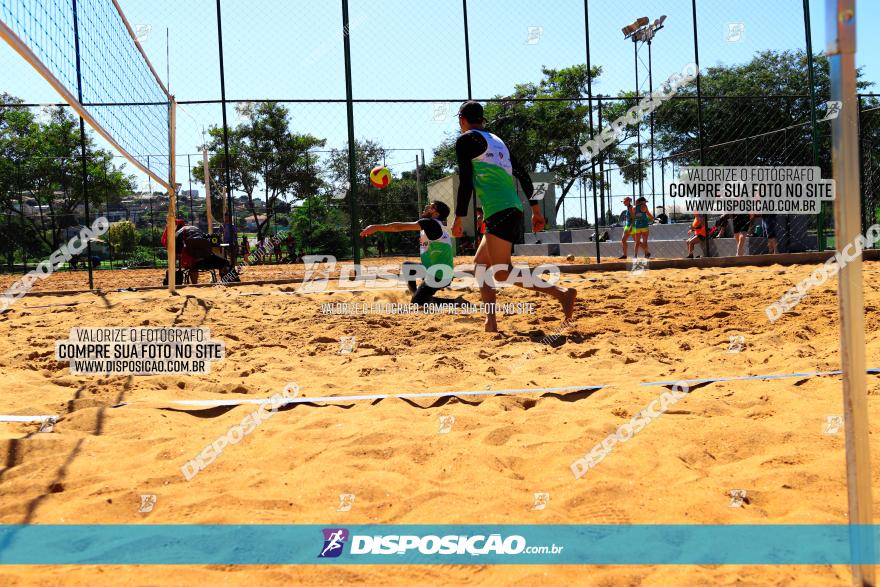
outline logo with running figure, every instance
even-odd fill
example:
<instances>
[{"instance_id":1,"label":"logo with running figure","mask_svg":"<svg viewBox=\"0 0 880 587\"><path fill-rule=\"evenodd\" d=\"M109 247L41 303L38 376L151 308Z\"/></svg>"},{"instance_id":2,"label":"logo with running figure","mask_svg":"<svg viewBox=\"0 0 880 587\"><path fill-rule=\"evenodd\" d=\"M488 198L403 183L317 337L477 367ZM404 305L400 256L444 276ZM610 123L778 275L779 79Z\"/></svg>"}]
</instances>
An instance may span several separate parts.
<instances>
[{"instance_id":1,"label":"logo with running figure","mask_svg":"<svg viewBox=\"0 0 880 587\"><path fill-rule=\"evenodd\" d=\"M322 550L317 558L335 558L340 556L343 551L345 542L349 539L349 531L344 528L326 528L322 530L324 538Z\"/></svg>"}]
</instances>

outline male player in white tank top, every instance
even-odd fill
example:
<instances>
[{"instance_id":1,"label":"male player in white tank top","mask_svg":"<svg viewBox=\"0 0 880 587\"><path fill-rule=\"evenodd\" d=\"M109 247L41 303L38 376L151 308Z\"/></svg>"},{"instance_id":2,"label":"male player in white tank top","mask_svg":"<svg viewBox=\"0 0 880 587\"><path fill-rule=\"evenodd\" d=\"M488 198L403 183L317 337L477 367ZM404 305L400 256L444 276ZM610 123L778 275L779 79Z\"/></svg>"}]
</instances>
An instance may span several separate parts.
<instances>
[{"instance_id":1,"label":"male player in white tank top","mask_svg":"<svg viewBox=\"0 0 880 587\"><path fill-rule=\"evenodd\" d=\"M506 281L510 273L513 244L518 238L523 218L523 207L514 183L514 177L519 179L532 207L532 225L535 233L544 229L545 221L540 209L540 200L532 200L534 189L528 172L512 158L507 147L499 137L486 131L482 105L474 101L467 101L461 107L458 114L461 134L456 143L460 182L457 199L456 218L452 228L452 235L457 238L463 235L461 220L467 213L472 194L476 193L484 212L487 233L481 241L475 257L475 266L502 267L494 276L501 281ZM573 288L560 288L549 284L539 287L516 280L515 285L553 297L561 303L565 319L570 320L573 315L576 293ZM494 310L496 292L490 279L481 284L481 300ZM497 320L493 310L486 317L485 328L487 332L497 332Z\"/></svg>"}]
</instances>

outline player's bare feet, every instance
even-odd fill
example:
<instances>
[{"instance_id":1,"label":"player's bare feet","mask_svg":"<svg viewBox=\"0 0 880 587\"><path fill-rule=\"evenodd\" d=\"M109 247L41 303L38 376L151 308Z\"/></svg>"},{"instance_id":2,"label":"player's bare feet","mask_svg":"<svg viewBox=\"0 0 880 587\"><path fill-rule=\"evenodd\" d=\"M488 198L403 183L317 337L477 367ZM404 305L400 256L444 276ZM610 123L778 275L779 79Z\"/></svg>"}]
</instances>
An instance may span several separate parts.
<instances>
[{"instance_id":1,"label":"player's bare feet","mask_svg":"<svg viewBox=\"0 0 880 587\"><path fill-rule=\"evenodd\" d=\"M577 293L574 288L568 288L564 293L561 303L566 321L571 320L573 316L575 301Z\"/></svg>"},{"instance_id":2,"label":"player's bare feet","mask_svg":"<svg viewBox=\"0 0 880 587\"><path fill-rule=\"evenodd\" d=\"M485 332L497 332L497 322L495 314L487 314L485 321Z\"/></svg>"}]
</instances>

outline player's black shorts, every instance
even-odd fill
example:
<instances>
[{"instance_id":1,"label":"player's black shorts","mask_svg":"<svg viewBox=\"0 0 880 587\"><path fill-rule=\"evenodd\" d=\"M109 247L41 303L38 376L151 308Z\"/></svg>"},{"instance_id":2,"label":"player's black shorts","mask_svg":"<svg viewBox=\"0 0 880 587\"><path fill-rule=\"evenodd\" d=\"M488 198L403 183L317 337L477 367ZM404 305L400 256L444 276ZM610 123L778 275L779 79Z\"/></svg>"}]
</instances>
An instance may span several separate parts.
<instances>
[{"instance_id":1,"label":"player's black shorts","mask_svg":"<svg viewBox=\"0 0 880 587\"><path fill-rule=\"evenodd\" d=\"M762 215L761 220L765 237L775 239L777 236L777 219L775 215Z\"/></svg>"},{"instance_id":2,"label":"player's black shorts","mask_svg":"<svg viewBox=\"0 0 880 587\"><path fill-rule=\"evenodd\" d=\"M751 220L748 214L736 214L733 219L733 227L734 233L739 233L748 232L750 226Z\"/></svg>"},{"instance_id":3,"label":"player's black shorts","mask_svg":"<svg viewBox=\"0 0 880 587\"><path fill-rule=\"evenodd\" d=\"M515 243L519 238L523 220L523 212L516 208L508 208L493 214L485 219L486 227L486 233L495 236L511 243Z\"/></svg>"}]
</instances>

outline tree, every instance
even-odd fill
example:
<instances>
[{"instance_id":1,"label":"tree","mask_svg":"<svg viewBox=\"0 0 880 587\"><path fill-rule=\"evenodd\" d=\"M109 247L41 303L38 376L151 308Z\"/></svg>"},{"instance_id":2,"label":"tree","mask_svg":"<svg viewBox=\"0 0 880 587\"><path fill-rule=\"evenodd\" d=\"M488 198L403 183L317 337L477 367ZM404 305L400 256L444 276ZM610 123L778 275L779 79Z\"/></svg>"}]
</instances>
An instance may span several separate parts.
<instances>
[{"instance_id":1,"label":"tree","mask_svg":"<svg viewBox=\"0 0 880 587\"><path fill-rule=\"evenodd\" d=\"M581 154L580 147L589 140L589 110L586 102L576 99L587 95L589 79L595 81L601 74L602 68L597 66L590 71L581 64L560 69L542 68L543 77L540 82L516 85L513 94L506 97L496 96L485 105L486 128L504 140L513 156L531 172L552 172L562 179L556 205L557 210L581 177L586 177L589 186L591 166ZM451 136L435 150L432 165L451 170L456 164L454 147L457 136Z\"/></svg>"},{"instance_id":2,"label":"tree","mask_svg":"<svg viewBox=\"0 0 880 587\"><path fill-rule=\"evenodd\" d=\"M0 95L0 209L10 218L15 217L20 224L30 226L27 238L37 239L49 250L58 249L63 228L78 224L84 202L80 137L78 120L62 107L46 108L46 121L39 121L28 108L21 106L22 100L4 93ZM125 174L122 167L114 166L111 154L95 147L89 132L86 143L86 178L90 203L97 209L100 204L117 200L134 189L134 177Z\"/></svg>"},{"instance_id":3,"label":"tree","mask_svg":"<svg viewBox=\"0 0 880 587\"><path fill-rule=\"evenodd\" d=\"M757 53L749 62L737 65L719 65L705 69L701 76L701 91L704 96L723 96L723 99L703 99L702 104L702 139L705 165L813 165L807 53L800 51L765 51ZM700 138L695 83L680 87L675 97L663 103L654 113L655 137L655 157L668 156L678 165L700 164ZM611 149L611 158L619 165L630 165L624 174L627 181L637 181L640 171L643 177L650 162L645 160L640 170L633 164L636 158L633 144L623 149L619 144ZM814 57L817 100L820 110L830 94L829 63L826 57L818 55ZM820 124L819 163L826 174L830 172L830 132ZM623 115L634 102L617 103L607 107L606 123ZM864 98L863 103L867 109L878 105L877 98ZM857 88L864 91L873 84L859 79ZM625 139L635 137L635 126L628 128ZM821 110L816 117L824 117Z\"/></svg>"},{"instance_id":4,"label":"tree","mask_svg":"<svg viewBox=\"0 0 880 587\"><path fill-rule=\"evenodd\" d=\"M129 253L133 251L137 240L137 233L134 224L129 221L121 221L111 225L108 232L108 237L111 247L120 253Z\"/></svg>"},{"instance_id":5,"label":"tree","mask_svg":"<svg viewBox=\"0 0 880 587\"><path fill-rule=\"evenodd\" d=\"M318 252L342 258L348 255L351 250L351 243L349 227L350 223L348 216L337 207L332 204L327 197L313 196L306 199L301 206L295 208L290 217L290 227L299 246L310 252Z\"/></svg>"},{"instance_id":6,"label":"tree","mask_svg":"<svg viewBox=\"0 0 880 587\"><path fill-rule=\"evenodd\" d=\"M316 159L309 151L325 145L326 141L308 134L291 132L289 110L276 102L262 102L255 105L250 103L239 105L236 110L244 117L244 121L229 130L229 160L231 187L244 192L247 199L246 207L251 213L257 226L258 239L266 236L278 199L302 201L316 193L322 184ZM226 185L223 128L214 126L209 129L209 141L201 147L213 153L210 158L211 181L220 187ZM259 221L255 200L259 193L265 202L267 215L265 220ZM203 183L204 171L200 161L192 170L194 178Z\"/></svg>"},{"instance_id":7,"label":"tree","mask_svg":"<svg viewBox=\"0 0 880 587\"><path fill-rule=\"evenodd\" d=\"M573 229L588 228L589 224L587 220L579 217L571 217L565 220L564 228L567 230Z\"/></svg>"}]
</instances>

